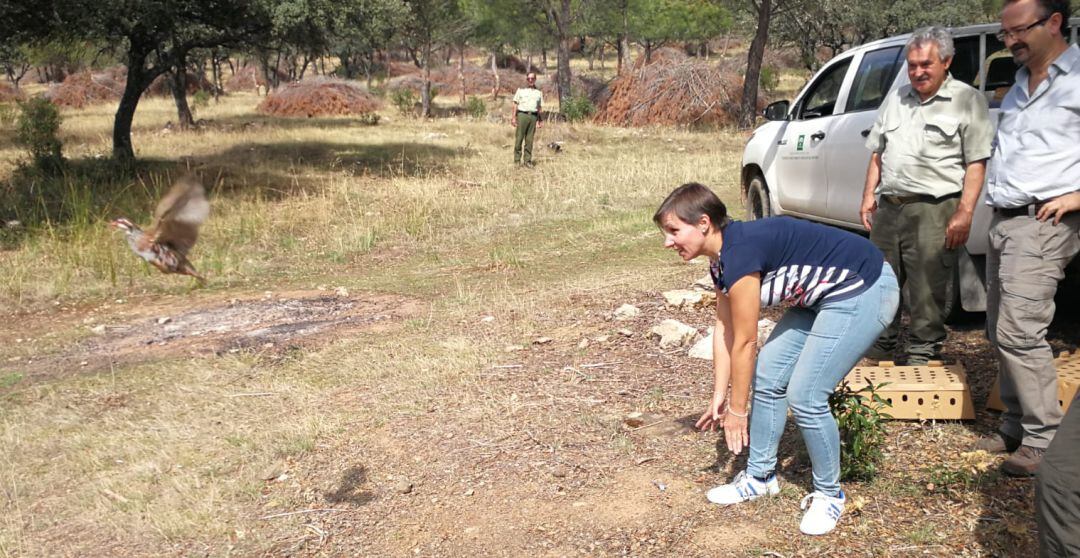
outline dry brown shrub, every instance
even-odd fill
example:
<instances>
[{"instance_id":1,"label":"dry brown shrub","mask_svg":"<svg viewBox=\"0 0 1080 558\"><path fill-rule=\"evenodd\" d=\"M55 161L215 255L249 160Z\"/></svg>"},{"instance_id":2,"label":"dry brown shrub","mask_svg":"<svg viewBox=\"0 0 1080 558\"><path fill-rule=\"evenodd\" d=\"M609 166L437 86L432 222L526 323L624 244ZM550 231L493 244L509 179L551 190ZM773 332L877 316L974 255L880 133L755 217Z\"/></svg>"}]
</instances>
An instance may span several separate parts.
<instances>
[{"instance_id":1,"label":"dry brown shrub","mask_svg":"<svg viewBox=\"0 0 1080 558\"><path fill-rule=\"evenodd\" d=\"M228 79L224 85L225 90L234 92L245 91L258 91L259 87L267 88L268 84L265 74L262 69L256 64L245 64L237 69L235 73ZM289 81L288 73L278 70L276 72L279 83L285 83Z\"/></svg>"},{"instance_id":2,"label":"dry brown shrub","mask_svg":"<svg viewBox=\"0 0 1080 558\"><path fill-rule=\"evenodd\" d=\"M62 83L51 85L44 97L57 105L74 108L81 108L93 104L118 101L122 95L126 82L127 69L121 65L98 72L88 70L69 75Z\"/></svg>"},{"instance_id":3,"label":"dry brown shrub","mask_svg":"<svg viewBox=\"0 0 1080 558\"><path fill-rule=\"evenodd\" d=\"M0 102L8 102L19 101L25 98L25 96L22 92L15 89L10 85L8 83L0 82Z\"/></svg>"},{"instance_id":4,"label":"dry brown shrub","mask_svg":"<svg viewBox=\"0 0 1080 558\"><path fill-rule=\"evenodd\" d=\"M479 95L490 94L494 86L494 78L491 70L470 64L465 64L464 71L465 91L467 95ZM438 88L441 95L447 95L461 93L461 83L457 66L447 66L431 70L431 79L433 86ZM514 71L500 68L498 72L500 83L499 94L508 94L525 85L525 76ZM387 89L394 91L404 89L410 89L418 93L423 85L423 78L420 73L394 77L386 82Z\"/></svg>"},{"instance_id":5,"label":"dry brown shrub","mask_svg":"<svg viewBox=\"0 0 1080 558\"><path fill-rule=\"evenodd\" d=\"M421 70L415 64L395 61L391 61L387 66L387 73L388 77L398 77L419 74Z\"/></svg>"},{"instance_id":6,"label":"dry brown shrub","mask_svg":"<svg viewBox=\"0 0 1080 558\"><path fill-rule=\"evenodd\" d=\"M187 72L186 76L186 93L190 95L200 91L213 92L214 86L205 76L198 76L191 72ZM153 81L146 91L148 95L171 96L172 92L169 82L171 76L167 75L161 75Z\"/></svg>"},{"instance_id":7,"label":"dry brown shrub","mask_svg":"<svg viewBox=\"0 0 1080 558\"><path fill-rule=\"evenodd\" d=\"M380 101L355 83L336 79L319 78L290 84L270 94L258 107L258 112L280 116L296 116L309 117L331 115L361 115L374 112L379 109Z\"/></svg>"},{"instance_id":8,"label":"dry brown shrub","mask_svg":"<svg viewBox=\"0 0 1080 558\"><path fill-rule=\"evenodd\" d=\"M612 81L604 91L600 91L593 99L597 103L596 122L625 126L668 125L693 126L715 126L733 124L736 118L742 86L742 78L737 74L703 60L690 58L677 49L662 49L653 53L651 60L647 63L641 57L636 61L632 69Z\"/></svg>"}]
</instances>

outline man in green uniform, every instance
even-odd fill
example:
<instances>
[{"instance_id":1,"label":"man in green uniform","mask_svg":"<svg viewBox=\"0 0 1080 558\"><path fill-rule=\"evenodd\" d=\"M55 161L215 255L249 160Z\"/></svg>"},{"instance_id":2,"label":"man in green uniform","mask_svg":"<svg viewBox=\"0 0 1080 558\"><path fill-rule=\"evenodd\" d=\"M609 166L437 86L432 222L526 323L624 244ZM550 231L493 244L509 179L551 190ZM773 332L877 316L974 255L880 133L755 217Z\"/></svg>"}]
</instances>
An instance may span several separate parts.
<instances>
[{"instance_id":1,"label":"man in green uniform","mask_svg":"<svg viewBox=\"0 0 1080 558\"><path fill-rule=\"evenodd\" d=\"M947 74L954 51L953 40L945 28L931 27L916 31L908 42L907 65L910 83L891 93L880 108L866 145L873 152L867 174L860 217L872 240L893 267L901 286L907 285L906 305L911 318L908 347L908 365L923 365L938 356L946 335L944 316L951 292L958 251L966 243L983 181L993 133L986 100L980 92ZM867 356L880 361L896 357L900 311Z\"/></svg>"},{"instance_id":2,"label":"man in green uniform","mask_svg":"<svg viewBox=\"0 0 1080 558\"><path fill-rule=\"evenodd\" d=\"M513 98L513 113L511 122L516 129L514 152L514 163L524 162L525 167L533 167L532 154L535 131L542 126L540 119L542 96L541 91L535 87L536 75L530 72L526 77L527 87L517 89Z\"/></svg>"}]
</instances>

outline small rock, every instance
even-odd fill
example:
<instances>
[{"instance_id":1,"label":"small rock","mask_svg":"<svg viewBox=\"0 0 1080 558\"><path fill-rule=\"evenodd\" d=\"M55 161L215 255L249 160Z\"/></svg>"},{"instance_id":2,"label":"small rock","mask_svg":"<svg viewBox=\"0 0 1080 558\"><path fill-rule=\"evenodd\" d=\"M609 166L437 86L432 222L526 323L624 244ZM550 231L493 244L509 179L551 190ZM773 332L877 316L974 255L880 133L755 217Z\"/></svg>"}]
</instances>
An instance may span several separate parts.
<instances>
[{"instance_id":1,"label":"small rock","mask_svg":"<svg viewBox=\"0 0 1080 558\"><path fill-rule=\"evenodd\" d=\"M619 320L620 321L632 319L640 315L640 311L636 306L629 304L624 304L617 309L616 309L613 316L615 320Z\"/></svg>"},{"instance_id":2,"label":"small rock","mask_svg":"<svg viewBox=\"0 0 1080 558\"><path fill-rule=\"evenodd\" d=\"M659 345L661 349L669 349L681 347L691 342L698 334L697 329L676 320L669 319L662 322L651 330L652 335L660 339Z\"/></svg>"},{"instance_id":3,"label":"small rock","mask_svg":"<svg viewBox=\"0 0 1080 558\"><path fill-rule=\"evenodd\" d=\"M617 333L625 337L630 337L634 335L633 331L629 329L624 328L618 330Z\"/></svg>"},{"instance_id":4,"label":"small rock","mask_svg":"<svg viewBox=\"0 0 1080 558\"><path fill-rule=\"evenodd\" d=\"M481 320L481 322L486 323L490 323L495 321L495 317L490 315L486 315L488 316L484 316Z\"/></svg>"},{"instance_id":5,"label":"small rock","mask_svg":"<svg viewBox=\"0 0 1080 558\"><path fill-rule=\"evenodd\" d=\"M632 428L637 428L643 426L646 422L645 414L641 412L636 411L630 413L625 417L623 423Z\"/></svg>"},{"instance_id":6,"label":"small rock","mask_svg":"<svg viewBox=\"0 0 1080 558\"><path fill-rule=\"evenodd\" d=\"M698 289L709 291L713 291L715 288L711 275L706 275L693 283L693 288Z\"/></svg>"},{"instance_id":7,"label":"small rock","mask_svg":"<svg viewBox=\"0 0 1080 558\"><path fill-rule=\"evenodd\" d=\"M657 489L662 492L666 491L667 485L664 483L658 480L653 480L652 482L654 486L656 486Z\"/></svg>"},{"instance_id":8,"label":"small rock","mask_svg":"<svg viewBox=\"0 0 1080 558\"><path fill-rule=\"evenodd\" d=\"M285 468L283 464L279 462L275 462L266 468L260 476L259 478L263 480L273 480L285 473Z\"/></svg>"},{"instance_id":9,"label":"small rock","mask_svg":"<svg viewBox=\"0 0 1080 558\"><path fill-rule=\"evenodd\" d=\"M588 347L589 345L589 341L586 337L577 344L577 348L580 349L584 349Z\"/></svg>"},{"instance_id":10,"label":"small rock","mask_svg":"<svg viewBox=\"0 0 1080 558\"><path fill-rule=\"evenodd\" d=\"M607 335L601 335L594 338L594 342L601 343L605 343L609 341L611 336Z\"/></svg>"},{"instance_id":11,"label":"small rock","mask_svg":"<svg viewBox=\"0 0 1080 558\"><path fill-rule=\"evenodd\" d=\"M475 492L474 491L474 490L470 488L464 492L464 496L469 497L473 496Z\"/></svg>"},{"instance_id":12,"label":"small rock","mask_svg":"<svg viewBox=\"0 0 1080 558\"><path fill-rule=\"evenodd\" d=\"M5 222L5 227L8 229L18 229L22 227L21 221L17 220L10 220Z\"/></svg>"},{"instance_id":13,"label":"small rock","mask_svg":"<svg viewBox=\"0 0 1080 558\"><path fill-rule=\"evenodd\" d=\"M348 297L349 295L349 291L344 287L340 287L340 286L335 289L335 294L340 297Z\"/></svg>"},{"instance_id":14,"label":"small rock","mask_svg":"<svg viewBox=\"0 0 1080 558\"><path fill-rule=\"evenodd\" d=\"M565 467L561 466L557 466L553 468L551 473L553 477L558 478L564 478L568 476L569 472Z\"/></svg>"},{"instance_id":15,"label":"small rock","mask_svg":"<svg viewBox=\"0 0 1080 558\"><path fill-rule=\"evenodd\" d=\"M549 337L539 337L532 342L535 344L542 345L551 343L553 339Z\"/></svg>"},{"instance_id":16,"label":"small rock","mask_svg":"<svg viewBox=\"0 0 1080 558\"><path fill-rule=\"evenodd\" d=\"M465 528L464 533L466 535L472 535L476 534L479 530L479 528L474 526L469 527Z\"/></svg>"},{"instance_id":17,"label":"small rock","mask_svg":"<svg viewBox=\"0 0 1080 558\"><path fill-rule=\"evenodd\" d=\"M160 317L156 320L158 325L163 325L170 322L173 319L170 317Z\"/></svg>"},{"instance_id":18,"label":"small rock","mask_svg":"<svg viewBox=\"0 0 1080 558\"><path fill-rule=\"evenodd\" d=\"M103 324L95 326L91 329L92 332L96 334L101 335L106 333L106 326Z\"/></svg>"},{"instance_id":19,"label":"small rock","mask_svg":"<svg viewBox=\"0 0 1080 558\"><path fill-rule=\"evenodd\" d=\"M413 491L414 485L406 480L398 481L394 486L394 490L400 494L408 494Z\"/></svg>"},{"instance_id":20,"label":"small rock","mask_svg":"<svg viewBox=\"0 0 1080 558\"><path fill-rule=\"evenodd\" d=\"M515 352L520 351L525 349L525 347L521 345L509 345L504 348L504 352Z\"/></svg>"},{"instance_id":21,"label":"small rock","mask_svg":"<svg viewBox=\"0 0 1080 558\"><path fill-rule=\"evenodd\" d=\"M713 356L713 327L709 327L706 336L695 343L688 352L688 356L692 358L696 358L708 360L712 360Z\"/></svg>"}]
</instances>

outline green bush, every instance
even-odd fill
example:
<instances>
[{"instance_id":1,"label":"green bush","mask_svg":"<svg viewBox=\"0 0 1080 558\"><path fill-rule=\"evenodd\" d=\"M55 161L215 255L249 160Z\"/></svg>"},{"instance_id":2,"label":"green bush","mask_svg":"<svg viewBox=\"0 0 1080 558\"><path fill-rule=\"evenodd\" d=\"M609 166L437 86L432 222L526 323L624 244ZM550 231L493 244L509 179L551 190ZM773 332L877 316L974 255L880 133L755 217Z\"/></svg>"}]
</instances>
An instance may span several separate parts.
<instances>
[{"instance_id":1,"label":"green bush","mask_svg":"<svg viewBox=\"0 0 1080 558\"><path fill-rule=\"evenodd\" d=\"M416 101L416 95L412 90L405 88L396 90L390 93L391 102L401 115L410 115L414 114Z\"/></svg>"},{"instance_id":2,"label":"green bush","mask_svg":"<svg viewBox=\"0 0 1080 558\"><path fill-rule=\"evenodd\" d=\"M885 434L884 421L893 417L881 410L891 405L876 392L886 384L870 384L859 390L853 390L845 380L829 398L830 409L838 424L841 443L841 480L872 480L877 473L877 465L882 457L881 447L884 443Z\"/></svg>"},{"instance_id":3,"label":"green bush","mask_svg":"<svg viewBox=\"0 0 1080 558\"><path fill-rule=\"evenodd\" d=\"M763 66L760 71L759 80L760 87L766 92L771 93L775 91L779 84L779 73L773 66Z\"/></svg>"},{"instance_id":4,"label":"green bush","mask_svg":"<svg viewBox=\"0 0 1080 558\"><path fill-rule=\"evenodd\" d=\"M595 111L595 107L587 96L582 95L578 96L572 96L565 100L561 107L561 113L568 121L573 122L586 119L593 115Z\"/></svg>"},{"instance_id":5,"label":"green bush","mask_svg":"<svg viewBox=\"0 0 1080 558\"><path fill-rule=\"evenodd\" d=\"M467 101L466 106L466 111L472 118L479 119L483 118L487 113L486 105L481 98L474 96L470 96Z\"/></svg>"},{"instance_id":6,"label":"green bush","mask_svg":"<svg viewBox=\"0 0 1080 558\"><path fill-rule=\"evenodd\" d=\"M20 113L15 135L16 142L20 145L26 147L31 156L34 165L40 169L47 171L59 170L63 163L61 142L57 136L61 122L61 118L58 108L50 102L42 98L36 97L20 104Z\"/></svg>"},{"instance_id":7,"label":"green bush","mask_svg":"<svg viewBox=\"0 0 1080 558\"><path fill-rule=\"evenodd\" d=\"M198 109L201 108L208 107L212 96L207 92L203 90L199 90L194 93L192 100L193 109L194 108Z\"/></svg>"}]
</instances>

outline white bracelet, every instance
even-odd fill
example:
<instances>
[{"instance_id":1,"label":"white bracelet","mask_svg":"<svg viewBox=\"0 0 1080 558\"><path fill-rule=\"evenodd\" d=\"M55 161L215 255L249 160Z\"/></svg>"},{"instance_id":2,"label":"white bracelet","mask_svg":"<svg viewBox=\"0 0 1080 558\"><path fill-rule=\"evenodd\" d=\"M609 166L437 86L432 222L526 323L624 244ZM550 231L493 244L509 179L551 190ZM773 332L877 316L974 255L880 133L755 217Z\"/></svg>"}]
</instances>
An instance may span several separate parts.
<instances>
[{"instance_id":1,"label":"white bracelet","mask_svg":"<svg viewBox=\"0 0 1080 558\"><path fill-rule=\"evenodd\" d=\"M728 414L730 414L736 417L741 418L747 418L749 414L749 410L744 414L740 414L733 411L732 409L728 408L727 410Z\"/></svg>"}]
</instances>

